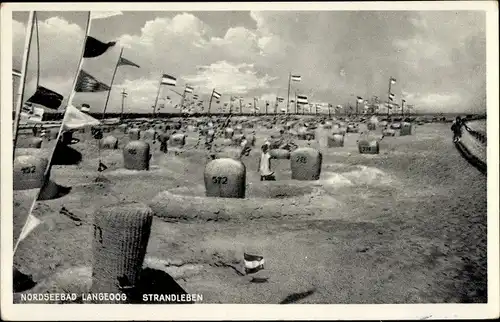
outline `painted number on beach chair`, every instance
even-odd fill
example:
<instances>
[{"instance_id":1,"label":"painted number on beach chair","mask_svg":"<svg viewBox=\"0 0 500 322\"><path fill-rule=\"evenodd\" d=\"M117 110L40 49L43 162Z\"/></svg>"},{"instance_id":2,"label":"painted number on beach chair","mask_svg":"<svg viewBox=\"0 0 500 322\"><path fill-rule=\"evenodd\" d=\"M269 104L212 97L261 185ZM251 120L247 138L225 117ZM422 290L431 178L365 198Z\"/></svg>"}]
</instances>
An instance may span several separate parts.
<instances>
[{"instance_id":1,"label":"painted number on beach chair","mask_svg":"<svg viewBox=\"0 0 500 322\"><path fill-rule=\"evenodd\" d=\"M228 178L224 176L225 177L213 176L212 178L212 182L215 184L227 184Z\"/></svg>"},{"instance_id":2,"label":"painted number on beach chair","mask_svg":"<svg viewBox=\"0 0 500 322\"><path fill-rule=\"evenodd\" d=\"M21 170L22 173L25 174L30 174L35 173L36 169L36 166L31 166L29 167L23 167Z\"/></svg>"},{"instance_id":3,"label":"painted number on beach chair","mask_svg":"<svg viewBox=\"0 0 500 322\"><path fill-rule=\"evenodd\" d=\"M307 158L304 156L297 156L296 161L300 163L304 163L303 164L307 163Z\"/></svg>"}]
</instances>

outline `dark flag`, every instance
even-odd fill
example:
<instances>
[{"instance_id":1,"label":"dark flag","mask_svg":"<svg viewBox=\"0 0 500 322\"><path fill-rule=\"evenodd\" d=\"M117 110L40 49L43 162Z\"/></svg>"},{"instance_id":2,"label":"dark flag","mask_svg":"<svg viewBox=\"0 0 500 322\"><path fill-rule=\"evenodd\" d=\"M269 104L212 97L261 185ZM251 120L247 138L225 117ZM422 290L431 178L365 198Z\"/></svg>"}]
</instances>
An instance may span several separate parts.
<instances>
[{"instance_id":1,"label":"dark flag","mask_svg":"<svg viewBox=\"0 0 500 322\"><path fill-rule=\"evenodd\" d=\"M113 47L116 43L115 41L106 43L104 43L92 37L88 36L87 37L86 43L85 45L84 58L94 58L99 56L103 54L111 47Z\"/></svg>"},{"instance_id":2,"label":"dark flag","mask_svg":"<svg viewBox=\"0 0 500 322\"><path fill-rule=\"evenodd\" d=\"M118 64L118 66L125 65L127 65L135 67L140 68L140 66L134 63L129 60L122 57L120 57Z\"/></svg>"},{"instance_id":3,"label":"dark flag","mask_svg":"<svg viewBox=\"0 0 500 322\"><path fill-rule=\"evenodd\" d=\"M51 109L58 109L60 106L64 97L56 92L41 86L38 86L36 91L34 95L29 98L27 102L28 102L44 106Z\"/></svg>"},{"instance_id":4,"label":"dark flag","mask_svg":"<svg viewBox=\"0 0 500 322\"><path fill-rule=\"evenodd\" d=\"M99 81L89 74L83 70L81 70L76 83L75 90L77 92L99 92L111 90L109 86Z\"/></svg>"}]
</instances>

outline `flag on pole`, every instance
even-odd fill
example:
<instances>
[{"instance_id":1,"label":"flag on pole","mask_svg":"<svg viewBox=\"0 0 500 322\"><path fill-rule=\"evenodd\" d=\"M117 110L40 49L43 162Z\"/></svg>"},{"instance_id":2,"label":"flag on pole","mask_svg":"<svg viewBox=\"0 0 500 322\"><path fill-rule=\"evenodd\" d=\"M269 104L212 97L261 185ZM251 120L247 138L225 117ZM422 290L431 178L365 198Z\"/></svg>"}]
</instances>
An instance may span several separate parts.
<instances>
[{"instance_id":1,"label":"flag on pole","mask_svg":"<svg viewBox=\"0 0 500 322\"><path fill-rule=\"evenodd\" d=\"M111 90L109 86L99 81L95 78L83 70L81 70L76 83L75 87L75 91L78 92L99 92Z\"/></svg>"},{"instance_id":2,"label":"flag on pole","mask_svg":"<svg viewBox=\"0 0 500 322\"><path fill-rule=\"evenodd\" d=\"M31 214L29 214L26 222L22 230L18 240L21 241L25 239L29 234L32 231L39 225L43 222L42 221Z\"/></svg>"},{"instance_id":3,"label":"flag on pole","mask_svg":"<svg viewBox=\"0 0 500 322\"><path fill-rule=\"evenodd\" d=\"M402 102L405 103L407 101L404 99L402 99Z\"/></svg>"},{"instance_id":4,"label":"flag on pole","mask_svg":"<svg viewBox=\"0 0 500 322\"><path fill-rule=\"evenodd\" d=\"M392 93L389 94L389 98L392 102L394 99L395 95Z\"/></svg>"},{"instance_id":5,"label":"flag on pole","mask_svg":"<svg viewBox=\"0 0 500 322\"><path fill-rule=\"evenodd\" d=\"M21 77L22 75L22 74L19 70L13 69L12 71L12 75L17 77Z\"/></svg>"},{"instance_id":6,"label":"flag on pole","mask_svg":"<svg viewBox=\"0 0 500 322\"><path fill-rule=\"evenodd\" d=\"M135 67L140 68L140 66L125 58L121 57L120 58L118 62L118 66L126 65Z\"/></svg>"},{"instance_id":7,"label":"flag on pole","mask_svg":"<svg viewBox=\"0 0 500 322\"><path fill-rule=\"evenodd\" d=\"M91 14L90 18L93 19L102 19L111 17L124 14L120 11L92 11Z\"/></svg>"},{"instance_id":8,"label":"flag on pole","mask_svg":"<svg viewBox=\"0 0 500 322\"><path fill-rule=\"evenodd\" d=\"M78 109L72 105L68 105L66 110L62 124L64 130L71 130L80 129L89 126L96 126L102 124L98 120L83 112Z\"/></svg>"},{"instance_id":9,"label":"flag on pole","mask_svg":"<svg viewBox=\"0 0 500 322\"><path fill-rule=\"evenodd\" d=\"M391 84L395 84L396 83L396 79L391 77L390 80Z\"/></svg>"},{"instance_id":10,"label":"flag on pole","mask_svg":"<svg viewBox=\"0 0 500 322\"><path fill-rule=\"evenodd\" d=\"M284 102L284 98L282 97L278 97L277 100L279 102Z\"/></svg>"},{"instance_id":11,"label":"flag on pole","mask_svg":"<svg viewBox=\"0 0 500 322\"><path fill-rule=\"evenodd\" d=\"M308 104L308 100L307 96L299 95L297 95L297 103L300 104Z\"/></svg>"},{"instance_id":12,"label":"flag on pole","mask_svg":"<svg viewBox=\"0 0 500 322\"><path fill-rule=\"evenodd\" d=\"M357 99L358 103L362 103L363 102L363 98L359 96L357 96Z\"/></svg>"},{"instance_id":13,"label":"flag on pole","mask_svg":"<svg viewBox=\"0 0 500 322\"><path fill-rule=\"evenodd\" d=\"M214 90L213 91L212 96L217 99L219 99L221 96L222 95Z\"/></svg>"},{"instance_id":14,"label":"flag on pole","mask_svg":"<svg viewBox=\"0 0 500 322\"><path fill-rule=\"evenodd\" d=\"M163 74L161 82L161 86L162 85L176 86L176 78L167 74Z\"/></svg>"},{"instance_id":15,"label":"flag on pole","mask_svg":"<svg viewBox=\"0 0 500 322\"><path fill-rule=\"evenodd\" d=\"M61 104L64 97L60 94L44 87L38 86L34 95L29 98L27 102L44 106L51 109L58 109Z\"/></svg>"},{"instance_id":16,"label":"flag on pole","mask_svg":"<svg viewBox=\"0 0 500 322\"><path fill-rule=\"evenodd\" d=\"M336 108L338 109L342 109L343 108L342 105L337 105Z\"/></svg>"},{"instance_id":17,"label":"flag on pole","mask_svg":"<svg viewBox=\"0 0 500 322\"><path fill-rule=\"evenodd\" d=\"M186 85L185 90L186 93L192 93L194 90L194 88L190 86Z\"/></svg>"},{"instance_id":18,"label":"flag on pole","mask_svg":"<svg viewBox=\"0 0 500 322\"><path fill-rule=\"evenodd\" d=\"M108 42L109 43L104 43L90 36L87 36L83 58L94 58L100 56L106 52L109 48L113 47L116 43L116 41Z\"/></svg>"},{"instance_id":19,"label":"flag on pole","mask_svg":"<svg viewBox=\"0 0 500 322\"><path fill-rule=\"evenodd\" d=\"M291 75L291 80L293 81L300 82L301 80L301 76L299 75Z\"/></svg>"}]
</instances>

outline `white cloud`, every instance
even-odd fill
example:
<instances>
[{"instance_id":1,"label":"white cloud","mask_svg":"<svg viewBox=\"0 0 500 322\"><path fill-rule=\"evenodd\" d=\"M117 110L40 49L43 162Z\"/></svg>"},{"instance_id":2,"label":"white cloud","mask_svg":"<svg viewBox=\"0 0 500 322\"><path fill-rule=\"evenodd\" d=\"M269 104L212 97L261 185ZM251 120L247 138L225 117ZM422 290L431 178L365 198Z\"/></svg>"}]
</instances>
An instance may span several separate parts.
<instances>
[{"instance_id":1,"label":"white cloud","mask_svg":"<svg viewBox=\"0 0 500 322\"><path fill-rule=\"evenodd\" d=\"M187 82L198 88L200 92L209 93L214 88L223 93L230 94L245 94L253 90L262 89L268 86L270 81L274 80L276 78L266 75L259 77L252 64L243 63L234 65L225 61L219 61L207 66L201 66L197 74L184 77Z\"/></svg>"}]
</instances>

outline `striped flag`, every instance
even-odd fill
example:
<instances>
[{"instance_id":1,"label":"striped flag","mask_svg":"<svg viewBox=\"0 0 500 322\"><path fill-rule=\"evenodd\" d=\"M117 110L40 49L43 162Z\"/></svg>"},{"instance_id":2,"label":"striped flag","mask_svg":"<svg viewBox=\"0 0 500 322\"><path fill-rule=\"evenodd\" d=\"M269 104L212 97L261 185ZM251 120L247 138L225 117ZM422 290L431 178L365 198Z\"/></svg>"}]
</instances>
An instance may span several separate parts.
<instances>
[{"instance_id":1,"label":"striped flag","mask_svg":"<svg viewBox=\"0 0 500 322\"><path fill-rule=\"evenodd\" d=\"M77 92L98 92L107 91L111 88L109 86L99 81L95 78L83 70L81 70L76 83L75 90Z\"/></svg>"},{"instance_id":2,"label":"striped flag","mask_svg":"<svg viewBox=\"0 0 500 322\"><path fill-rule=\"evenodd\" d=\"M176 78L167 74L163 74L161 82L161 85L176 86Z\"/></svg>"},{"instance_id":3,"label":"striped flag","mask_svg":"<svg viewBox=\"0 0 500 322\"><path fill-rule=\"evenodd\" d=\"M307 96L297 95L297 103L300 104L308 104L308 100Z\"/></svg>"},{"instance_id":4,"label":"striped flag","mask_svg":"<svg viewBox=\"0 0 500 322\"><path fill-rule=\"evenodd\" d=\"M194 90L194 88L190 86L186 85L185 90L186 93L192 93Z\"/></svg>"},{"instance_id":5,"label":"striped flag","mask_svg":"<svg viewBox=\"0 0 500 322\"><path fill-rule=\"evenodd\" d=\"M214 90L213 91L212 96L217 99L219 99L221 96L222 95Z\"/></svg>"},{"instance_id":6,"label":"striped flag","mask_svg":"<svg viewBox=\"0 0 500 322\"><path fill-rule=\"evenodd\" d=\"M337 105L336 108L338 109L342 109L343 108L342 105Z\"/></svg>"},{"instance_id":7,"label":"striped flag","mask_svg":"<svg viewBox=\"0 0 500 322\"><path fill-rule=\"evenodd\" d=\"M93 37L87 36L83 58L94 58L100 56L106 52L109 48L113 47L116 43L116 41L105 43L102 42Z\"/></svg>"},{"instance_id":8,"label":"striped flag","mask_svg":"<svg viewBox=\"0 0 500 322\"><path fill-rule=\"evenodd\" d=\"M277 97L277 101L280 102L284 102L284 98L282 97Z\"/></svg>"},{"instance_id":9,"label":"striped flag","mask_svg":"<svg viewBox=\"0 0 500 322\"><path fill-rule=\"evenodd\" d=\"M358 103L362 103L363 102L363 98L359 96L357 96L357 99Z\"/></svg>"},{"instance_id":10,"label":"striped flag","mask_svg":"<svg viewBox=\"0 0 500 322\"><path fill-rule=\"evenodd\" d=\"M17 77L21 77L22 75L22 74L19 70L13 69L12 71L12 75Z\"/></svg>"},{"instance_id":11,"label":"striped flag","mask_svg":"<svg viewBox=\"0 0 500 322\"><path fill-rule=\"evenodd\" d=\"M389 94L389 98L392 102L394 99L395 95L392 93Z\"/></svg>"},{"instance_id":12,"label":"striped flag","mask_svg":"<svg viewBox=\"0 0 500 322\"><path fill-rule=\"evenodd\" d=\"M118 66L127 65L135 67L140 68L140 66L136 64L125 58L121 57L120 58L118 62Z\"/></svg>"},{"instance_id":13,"label":"striped flag","mask_svg":"<svg viewBox=\"0 0 500 322\"><path fill-rule=\"evenodd\" d=\"M396 83L396 79L391 77L390 80L391 84L395 84Z\"/></svg>"},{"instance_id":14,"label":"striped flag","mask_svg":"<svg viewBox=\"0 0 500 322\"><path fill-rule=\"evenodd\" d=\"M301 76L299 75L291 75L291 80L293 81L300 82L301 80Z\"/></svg>"}]
</instances>

